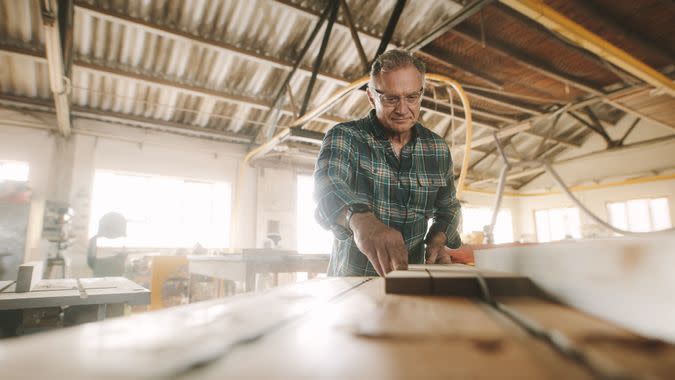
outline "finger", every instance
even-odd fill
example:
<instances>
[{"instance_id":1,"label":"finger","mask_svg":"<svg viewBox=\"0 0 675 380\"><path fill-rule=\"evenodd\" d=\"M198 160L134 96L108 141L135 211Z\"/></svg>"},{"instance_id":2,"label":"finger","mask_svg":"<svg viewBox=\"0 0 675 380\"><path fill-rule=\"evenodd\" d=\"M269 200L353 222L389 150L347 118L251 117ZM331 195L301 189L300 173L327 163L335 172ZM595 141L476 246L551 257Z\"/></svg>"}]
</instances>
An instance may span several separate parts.
<instances>
[{"instance_id":1,"label":"finger","mask_svg":"<svg viewBox=\"0 0 675 380\"><path fill-rule=\"evenodd\" d=\"M427 253L428 257L426 261L427 264L432 264L436 263L438 256L438 254L441 249L437 247L433 247L429 248L428 246L427 251Z\"/></svg>"},{"instance_id":2,"label":"finger","mask_svg":"<svg viewBox=\"0 0 675 380\"><path fill-rule=\"evenodd\" d=\"M379 259L377 253L375 252L372 256L368 256L368 258L371 263L378 274L379 276L384 277L385 273L382 268L379 262Z\"/></svg>"},{"instance_id":3,"label":"finger","mask_svg":"<svg viewBox=\"0 0 675 380\"><path fill-rule=\"evenodd\" d=\"M408 270L408 255L407 250L403 244L397 245L390 247L389 251L389 255L392 267L395 270Z\"/></svg>"},{"instance_id":4,"label":"finger","mask_svg":"<svg viewBox=\"0 0 675 380\"><path fill-rule=\"evenodd\" d=\"M386 249L387 248L381 248L383 249L378 249L377 253L378 255L379 263L383 272L386 274L392 271L391 261Z\"/></svg>"},{"instance_id":5,"label":"finger","mask_svg":"<svg viewBox=\"0 0 675 380\"><path fill-rule=\"evenodd\" d=\"M453 259L452 261L451 255L445 252L442 252L438 257L436 261L436 264L453 264Z\"/></svg>"}]
</instances>

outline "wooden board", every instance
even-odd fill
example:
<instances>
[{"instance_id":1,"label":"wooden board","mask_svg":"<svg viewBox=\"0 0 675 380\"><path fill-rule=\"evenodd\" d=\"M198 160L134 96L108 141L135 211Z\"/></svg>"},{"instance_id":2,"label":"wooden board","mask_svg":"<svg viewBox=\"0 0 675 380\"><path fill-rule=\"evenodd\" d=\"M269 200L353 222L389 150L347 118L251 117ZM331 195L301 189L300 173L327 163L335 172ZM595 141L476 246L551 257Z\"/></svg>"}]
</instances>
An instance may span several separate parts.
<instances>
[{"instance_id":1,"label":"wooden board","mask_svg":"<svg viewBox=\"0 0 675 380\"><path fill-rule=\"evenodd\" d=\"M384 279L378 279L365 284L328 307L311 314L304 319L254 344L232 351L229 355L207 367L186 374L181 379L392 379L484 379L505 378L520 379L592 379L585 371L559 357L544 345L523 334L511 324L490 312L474 301L459 297L416 296L384 294Z\"/></svg>"},{"instance_id":2,"label":"wooden board","mask_svg":"<svg viewBox=\"0 0 675 380\"><path fill-rule=\"evenodd\" d=\"M76 279L41 280L30 292L16 293L14 284L0 292L0 310L11 310L65 306L124 303L135 304L146 304L150 302L150 292L141 286L123 277L110 277L106 278L85 278L80 280L84 293L80 291ZM0 282L1 289L12 282Z\"/></svg>"},{"instance_id":3,"label":"wooden board","mask_svg":"<svg viewBox=\"0 0 675 380\"><path fill-rule=\"evenodd\" d=\"M408 270L390 272L385 279L385 293L398 294L441 295L472 297L483 297L484 295L477 277L480 274L484 280L492 296L538 296L543 295L527 277L512 274L505 272L479 270L470 266L455 264L451 265L411 265Z\"/></svg>"},{"instance_id":4,"label":"wooden board","mask_svg":"<svg viewBox=\"0 0 675 380\"><path fill-rule=\"evenodd\" d=\"M192 380L223 379L487 379L500 378L527 379L592 379L590 372L558 354L547 345L524 332L510 320L481 303L464 297L419 296L386 294L384 278L326 278L282 287L260 294L247 294L75 327L52 333L4 342L0 363L4 379L47 378L92 379L146 379L167 378ZM664 344L658 347L659 357L652 359L644 352L636 359L622 362L620 353L628 335L631 341L628 353L636 347L650 347L649 341L598 321L568 308L531 297L511 297L499 299L548 327L558 328L574 337L594 337L610 348L597 352L602 358L638 373L648 373L656 379L669 379L674 370L669 363L675 358L673 345ZM580 339L584 346L592 348L588 339ZM40 357L40 366L35 366L35 357Z\"/></svg>"},{"instance_id":5,"label":"wooden board","mask_svg":"<svg viewBox=\"0 0 675 380\"><path fill-rule=\"evenodd\" d=\"M622 238L587 240L490 249L475 252L476 267L482 270L506 271L529 277L541 289L566 304L649 337L675 342L675 233L655 233L642 238Z\"/></svg>"}]
</instances>

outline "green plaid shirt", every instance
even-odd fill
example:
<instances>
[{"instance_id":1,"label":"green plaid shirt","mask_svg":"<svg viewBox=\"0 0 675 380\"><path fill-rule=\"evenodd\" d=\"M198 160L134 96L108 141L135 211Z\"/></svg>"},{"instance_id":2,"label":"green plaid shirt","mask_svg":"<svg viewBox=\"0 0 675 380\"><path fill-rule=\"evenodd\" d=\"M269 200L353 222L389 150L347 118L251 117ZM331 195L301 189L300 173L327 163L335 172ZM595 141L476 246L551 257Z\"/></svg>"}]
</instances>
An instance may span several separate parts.
<instances>
[{"instance_id":1,"label":"green plaid shirt","mask_svg":"<svg viewBox=\"0 0 675 380\"><path fill-rule=\"evenodd\" d=\"M462 243L457 231L461 214L460 205L455 196L451 154L443 139L418 123L413 127L413 139L402 148L400 161L395 154L373 109L366 118L339 124L330 129L324 138L314 172L315 191L314 197L317 202L316 219L326 229L331 228L343 208L351 204L360 203L369 205L376 217L385 224L401 232L408 250L410 264L420 264L425 262L424 244L429 218L434 220L429 230L429 236L440 230L447 235L447 247L458 248ZM364 254L359 251L352 237L344 240L334 239L328 270L329 276L377 276L377 272Z\"/></svg>"}]
</instances>

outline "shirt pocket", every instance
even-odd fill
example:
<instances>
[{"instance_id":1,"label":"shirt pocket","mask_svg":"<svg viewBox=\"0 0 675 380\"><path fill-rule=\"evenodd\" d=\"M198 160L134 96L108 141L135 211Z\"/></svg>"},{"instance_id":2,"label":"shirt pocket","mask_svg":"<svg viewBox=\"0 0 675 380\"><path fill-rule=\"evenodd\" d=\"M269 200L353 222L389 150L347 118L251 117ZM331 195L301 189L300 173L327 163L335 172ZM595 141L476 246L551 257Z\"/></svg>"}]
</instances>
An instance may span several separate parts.
<instances>
[{"instance_id":1,"label":"shirt pocket","mask_svg":"<svg viewBox=\"0 0 675 380\"><path fill-rule=\"evenodd\" d=\"M439 173L417 173L417 186L411 190L411 206L418 212L428 218L432 217L434 210L434 205L440 188L446 186L445 177Z\"/></svg>"},{"instance_id":2,"label":"shirt pocket","mask_svg":"<svg viewBox=\"0 0 675 380\"><path fill-rule=\"evenodd\" d=\"M377 166L374 162L372 157L359 157L358 163L355 170L354 182L352 185L352 189L357 197L359 202L367 202L371 207L375 192L378 190L375 185L376 170Z\"/></svg>"}]
</instances>

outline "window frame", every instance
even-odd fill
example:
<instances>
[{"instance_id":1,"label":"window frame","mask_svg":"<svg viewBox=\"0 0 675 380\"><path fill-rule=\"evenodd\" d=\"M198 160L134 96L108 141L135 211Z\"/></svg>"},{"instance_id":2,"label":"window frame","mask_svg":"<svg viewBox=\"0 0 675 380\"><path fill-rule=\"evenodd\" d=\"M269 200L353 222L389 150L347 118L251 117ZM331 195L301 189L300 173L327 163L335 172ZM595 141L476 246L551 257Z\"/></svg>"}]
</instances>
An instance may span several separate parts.
<instances>
[{"instance_id":1,"label":"window frame","mask_svg":"<svg viewBox=\"0 0 675 380\"><path fill-rule=\"evenodd\" d=\"M669 196L664 195L662 196L652 196L636 198L608 201L606 200L604 203L605 210L607 217L607 223L613 226L610 213L609 206L611 204L623 203L627 209L628 202L632 201L645 200L648 202L648 206L647 210L649 215L649 222L650 228L648 232L656 232L662 230L655 230L654 228L653 211L651 205L651 201L659 199L665 199L668 205L668 216L670 224L671 229L673 225L673 221L670 216L672 211ZM626 222L626 231L635 232L631 230L628 217ZM621 234L615 233L616 236Z\"/></svg>"},{"instance_id":2,"label":"window frame","mask_svg":"<svg viewBox=\"0 0 675 380\"><path fill-rule=\"evenodd\" d=\"M550 211L553 210L576 209L578 213L579 217L579 238L583 236L582 234L581 221L581 211L578 207L570 206L563 206L561 207L537 208L532 210L532 217L533 223L535 227L535 238L538 243L545 243L561 241L565 239L555 240L551 239L550 226ZM538 211L546 211L548 215L547 221L549 229L549 240L545 242L539 242L539 226L537 223L537 219L536 215ZM579 239L575 237L574 236L573 239Z\"/></svg>"},{"instance_id":3,"label":"window frame","mask_svg":"<svg viewBox=\"0 0 675 380\"><path fill-rule=\"evenodd\" d=\"M233 221L234 209L234 190L232 182L225 180L218 180L184 177L173 175L136 172L103 168L95 168L93 172L89 212L88 214L89 222L87 226L88 230L88 236L93 236L96 232L98 221L93 221L95 208L94 203L94 193L96 185L96 177L98 173L104 173L124 177L138 177L147 180L157 179L166 180L180 181L182 185L189 183L194 183L212 185L223 185L226 189L226 198L223 203L226 208L223 218L224 224L222 229L226 235L224 242L224 246L212 246L203 242L198 242L210 249L227 249L231 247L232 243L231 229ZM116 248L123 247L133 249L177 249L184 248L191 249L196 242L181 244L135 244L137 243L118 245L120 244L110 244L103 238L99 238L99 248ZM129 222L135 222L134 215L130 216L124 215ZM180 198L175 201L183 203L184 198ZM184 213L181 213L180 218L185 218ZM116 210L110 210L103 213L110 212Z\"/></svg>"}]
</instances>

